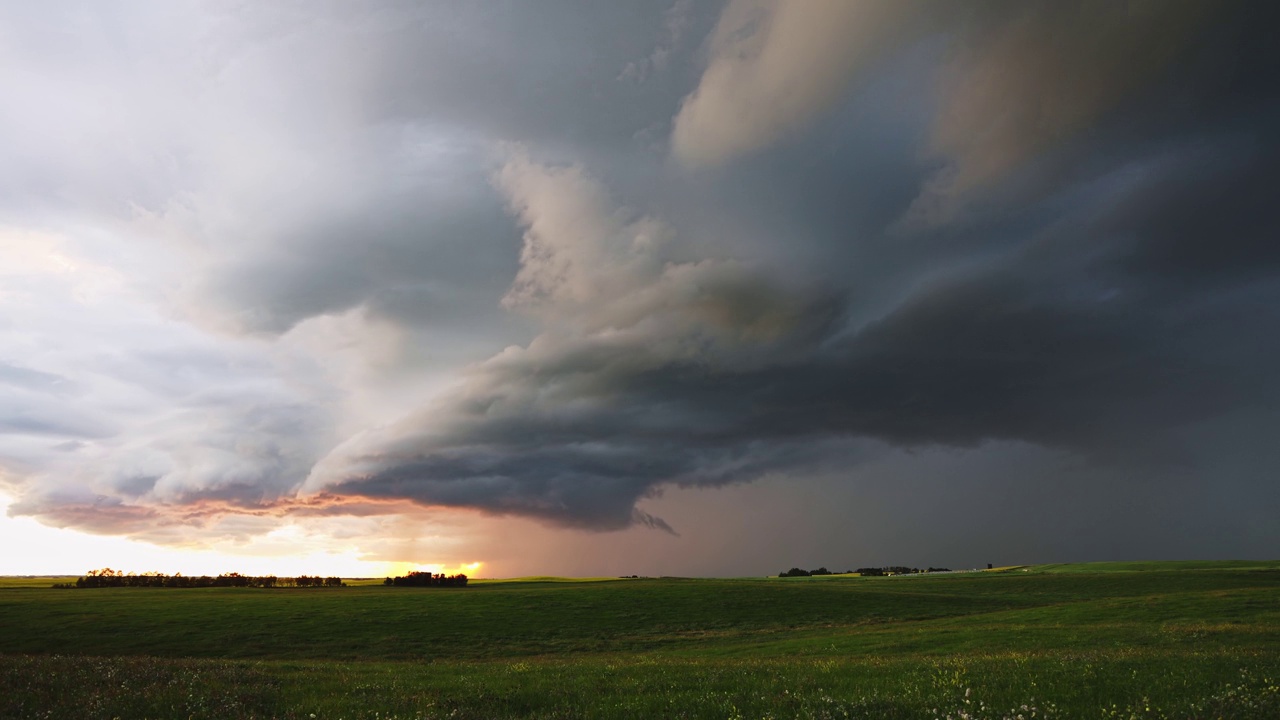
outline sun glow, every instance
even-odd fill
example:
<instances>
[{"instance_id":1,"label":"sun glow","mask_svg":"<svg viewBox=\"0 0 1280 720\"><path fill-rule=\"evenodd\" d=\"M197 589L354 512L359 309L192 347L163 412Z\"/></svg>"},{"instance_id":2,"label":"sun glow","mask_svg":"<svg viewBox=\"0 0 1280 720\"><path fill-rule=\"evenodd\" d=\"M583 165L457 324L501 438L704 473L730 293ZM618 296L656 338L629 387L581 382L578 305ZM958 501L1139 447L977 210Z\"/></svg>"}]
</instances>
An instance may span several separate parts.
<instances>
[{"instance_id":1,"label":"sun glow","mask_svg":"<svg viewBox=\"0 0 1280 720\"><path fill-rule=\"evenodd\" d=\"M206 548L170 547L114 536L105 536L46 526L29 517L10 517L7 513L11 498L0 493L0 575L79 576L93 569L108 567L127 573L162 572L167 574L210 575L232 572L254 575L296 576L301 575L341 576L346 578L403 575L415 570L473 576L483 565L479 561L450 568L440 564L378 561L356 548L319 547L296 527L286 526L243 544L225 543Z\"/></svg>"},{"instance_id":2,"label":"sun glow","mask_svg":"<svg viewBox=\"0 0 1280 720\"><path fill-rule=\"evenodd\" d=\"M440 564L424 564L405 562L388 562L379 564L384 570L384 576L403 576L413 572L421 572L442 573L447 575L464 574L471 578L476 577L483 563L478 561L476 562L466 563L451 567Z\"/></svg>"}]
</instances>

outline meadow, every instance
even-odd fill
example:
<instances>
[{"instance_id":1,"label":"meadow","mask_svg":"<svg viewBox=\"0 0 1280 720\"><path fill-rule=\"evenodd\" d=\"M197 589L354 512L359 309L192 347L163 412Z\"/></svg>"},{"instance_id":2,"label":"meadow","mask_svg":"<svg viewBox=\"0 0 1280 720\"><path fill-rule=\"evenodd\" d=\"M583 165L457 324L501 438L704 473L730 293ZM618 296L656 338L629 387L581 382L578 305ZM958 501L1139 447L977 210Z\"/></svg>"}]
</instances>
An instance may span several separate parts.
<instances>
[{"instance_id":1,"label":"meadow","mask_svg":"<svg viewBox=\"0 0 1280 720\"><path fill-rule=\"evenodd\" d=\"M293 589L164 588L48 589L53 580L0 580L0 718L640 718L1280 718L1280 562L1078 564L927 576L715 579L596 579L580 582L551 578L480 582L461 589L393 588L353 582L350 587Z\"/></svg>"}]
</instances>

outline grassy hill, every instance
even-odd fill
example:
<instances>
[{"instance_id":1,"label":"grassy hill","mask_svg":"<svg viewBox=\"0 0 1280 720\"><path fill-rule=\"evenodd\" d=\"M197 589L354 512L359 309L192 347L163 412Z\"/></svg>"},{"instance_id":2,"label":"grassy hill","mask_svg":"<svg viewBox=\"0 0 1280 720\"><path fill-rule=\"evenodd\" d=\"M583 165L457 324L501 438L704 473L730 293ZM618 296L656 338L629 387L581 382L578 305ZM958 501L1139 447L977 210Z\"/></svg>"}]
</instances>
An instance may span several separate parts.
<instances>
[{"instance_id":1,"label":"grassy hill","mask_svg":"<svg viewBox=\"0 0 1280 720\"><path fill-rule=\"evenodd\" d=\"M56 590L0 582L0 717L259 717L635 717L1017 717L1075 717L1280 717L1280 562L1225 563L1119 563L1037 566L939 576L713 579L592 579L536 578L478 583L464 589L389 588L373 585L328 589L140 589Z\"/></svg>"}]
</instances>

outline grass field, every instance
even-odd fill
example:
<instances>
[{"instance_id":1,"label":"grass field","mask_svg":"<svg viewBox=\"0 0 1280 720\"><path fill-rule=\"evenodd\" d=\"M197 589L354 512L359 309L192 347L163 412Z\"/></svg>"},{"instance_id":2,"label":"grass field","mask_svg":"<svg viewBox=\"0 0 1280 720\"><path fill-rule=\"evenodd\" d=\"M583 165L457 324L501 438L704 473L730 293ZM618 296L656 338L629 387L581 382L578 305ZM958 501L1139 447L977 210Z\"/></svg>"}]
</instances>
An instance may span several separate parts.
<instances>
[{"instance_id":1,"label":"grass field","mask_svg":"<svg viewBox=\"0 0 1280 720\"><path fill-rule=\"evenodd\" d=\"M1038 566L952 575L876 578L646 579L576 582L547 578L481 582L464 589L415 589L360 585L331 589L145 589L51 590L27 579L0 580L0 718L423 718L466 717L914 718L967 717L1280 718L1280 562L1238 563L1129 563Z\"/></svg>"}]
</instances>

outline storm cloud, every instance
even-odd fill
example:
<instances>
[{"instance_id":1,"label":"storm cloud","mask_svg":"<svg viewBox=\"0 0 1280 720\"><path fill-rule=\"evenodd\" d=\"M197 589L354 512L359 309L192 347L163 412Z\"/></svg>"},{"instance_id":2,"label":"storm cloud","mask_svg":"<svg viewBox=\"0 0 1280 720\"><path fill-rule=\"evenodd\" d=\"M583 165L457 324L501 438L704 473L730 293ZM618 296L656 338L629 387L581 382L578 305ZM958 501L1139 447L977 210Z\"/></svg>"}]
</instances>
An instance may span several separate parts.
<instances>
[{"instance_id":1,"label":"storm cloud","mask_svg":"<svg viewBox=\"0 0 1280 720\"><path fill-rule=\"evenodd\" d=\"M17 513L100 532L262 533L281 517L457 508L587 530L685 530L658 513L665 493L791 481L877 495L911 454L955 450L970 458L959 482L1012 484L976 475L1015 466L1028 498L1036 495L1033 465L1069 455L1080 465L1045 473L1100 499L1110 485L1213 484L1234 498L1262 493L1276 458L1241 440L1275 430L1280 354L1280 224L1275 217L1279 56L1266 35L1276 12L1253 2L1132 3L678 2L663 6L323 4L307 8L64 4L3 10L0 68L0 479ZM1207 534L1234 522L1224 511L1202 521ZM1214 549L1226 555L1259 551L1236 539Z\"/></svg>"}]
</instances>

